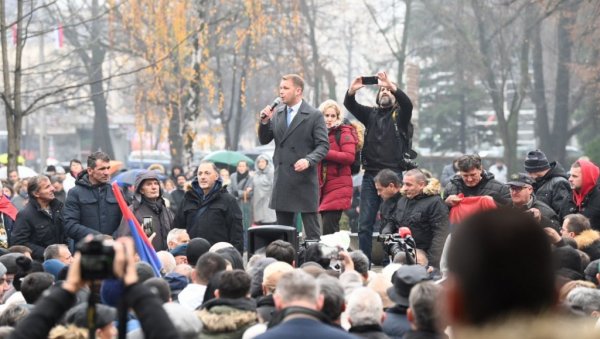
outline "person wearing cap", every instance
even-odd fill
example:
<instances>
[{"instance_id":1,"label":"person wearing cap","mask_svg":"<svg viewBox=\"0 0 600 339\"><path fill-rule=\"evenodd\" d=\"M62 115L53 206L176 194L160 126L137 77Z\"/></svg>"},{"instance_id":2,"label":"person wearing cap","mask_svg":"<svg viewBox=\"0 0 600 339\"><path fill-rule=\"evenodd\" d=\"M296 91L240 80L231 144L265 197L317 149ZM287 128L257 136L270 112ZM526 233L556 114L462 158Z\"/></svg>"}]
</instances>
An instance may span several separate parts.
<instances>
[{"instance_id":1,"label":"person wearing cap","mask_svg":"<svg viewBox=\"0 0 600 339\"><path fill-rule=\"evenodd\" d=\"M533 192L533 181L530 176L524 173L520 173L518 174L513 174L507 184L509 188L511 196L512 206L520 210L523 210L532 214L537 221L544 227L549 227L559 231L560 227L560 224L558 216L551 207L538 200L536 196Z\"/></svg>"},{"instance_id":2,"label":"person wearing cap","mask_svg":"<svg viewBox=\"0 0 600 339\"><path fill-rule=\"evenodd\" d=\"M538 200L550 206L559 216L561 223L564 216L561 210L567 203L572 195L570 185L568 180L568 176L562 166L556 161L549 162L544 153L540 150L535 150L528 153L524 163L525 170L534 181L532 185L535 194Z\"/></svg>"},{"instance_id":3,"label":"person wearing cap","mask_svg":"<svg viewBox=\"0 0 600 339\"><path fill-rule=\"evenodd\" d=\"M430 277L425 268L419 265L406 265L399 268L392 277L392 285L387 291L389 298L396 304L386 311L386 318L382 325L383 330L389 337L400 338L411 329L407 316L407 312L409 305L409 296L413 287L420 282L430 280Z\"/></svg>"},{"instance_id":4,"label":"person wearing cap","mask_svg":"<svg viewBox=\"0 0 600 339\"><path fill-rule=\"evenodd\" d=\"M152 245L156 251L167 250L167 236L172 226L174 217L170 209L166 207L163 195L163 191L160 185L158 174L156 171L148 171L140 173L136 178L134 198L132 203L129 207L144 230L146 234L152 241ZM127 221L124 217L117 232L117 236L126 236L132 234Z\"/></svg>"},{"instance_id":5,"label":"person wearing cap","mask_svg":"<svg viewBox=\"0 0 600 339\"><path fill-rule=\"evenodd\" d=\"M185 243L180 245L169 251L173 256L175 259L177 265L182 264L188 264L187 256L186 252L187 252L188 245L189 244Z\"/></svg>"},{"instance_id":6,"label":"person wearing cap","mask_svg":"<svg viewBox=\"0 0 600 339\"><path fill-rule=\"evenodd\" d=\"M44 251L47 246L54 244L59 244L67 242L64 230L64 220L62 215L63 203L56 199L54 193L55 189L50 180L47 176L41 175L29 179L27 190L29 198L29 203L18 214L14 226L11 238L11 245L23 245L29 247L32 251L32 257L37 260L43 261Z\"/></svg>"},{"instance_id":7,"label":"person wearing cap","mask_svg":"<svg viewBox=\"0 0 600 339\"><path fill-rule=\"evenodd\" d=\"M572 164L570 171L569 183L572 189L572 195L563 208L563 215L578 213L582 214L590 220L591 227L595 230L600 230L600 186L598 186L598 179L600 172L600 168L589 160L581 159Z\"/></svg>"}]
</instances>

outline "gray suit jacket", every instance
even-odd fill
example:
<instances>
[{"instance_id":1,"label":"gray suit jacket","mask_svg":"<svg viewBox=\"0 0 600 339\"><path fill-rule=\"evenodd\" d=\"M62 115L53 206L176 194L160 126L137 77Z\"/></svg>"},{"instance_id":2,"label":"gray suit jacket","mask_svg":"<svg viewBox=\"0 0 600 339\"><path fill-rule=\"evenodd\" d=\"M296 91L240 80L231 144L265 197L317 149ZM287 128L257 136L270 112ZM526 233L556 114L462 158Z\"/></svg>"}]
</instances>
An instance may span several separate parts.
<instances>
[{"instance_id":1,"label":"gray suit jacket","mask_svg":"<svg viewBox=\"0 0 600 339\"><path fill-rule=\"evenodd\" d=\"M280 211L295 212L317 212L319 200L318 186L317 165L325 156L329 149L329 142L327 130L322 113L308 104L304 99L298 111L288 129L286 120L287 106L282 105L274 112L269 124L259 124L258 134L261 144L266 144L275 139L275 149L273 161L275 168L273 188L270 204L270 208ZM307 158L311 167L301 172L294 171L294 163L301 158Z\"/></svg>"}]
</instances>

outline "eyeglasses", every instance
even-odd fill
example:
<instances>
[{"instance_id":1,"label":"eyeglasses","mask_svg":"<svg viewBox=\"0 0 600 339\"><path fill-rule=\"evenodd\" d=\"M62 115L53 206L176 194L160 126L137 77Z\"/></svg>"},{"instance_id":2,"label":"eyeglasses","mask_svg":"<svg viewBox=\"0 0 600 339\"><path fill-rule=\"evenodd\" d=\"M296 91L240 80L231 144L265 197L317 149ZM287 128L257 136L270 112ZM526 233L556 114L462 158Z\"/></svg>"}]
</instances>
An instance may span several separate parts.
<instances>
[{"instance_id":1,"label":"eyeglasses","mask_svg":"<svg viewBox=\"0 0 600 339\"><path fill-rule=\"evenodd\" d=\"M520 192L525 188L522 186L511 186L508 188L512 191L516 192L516 193Z\"/></svg>"}]
</instances>

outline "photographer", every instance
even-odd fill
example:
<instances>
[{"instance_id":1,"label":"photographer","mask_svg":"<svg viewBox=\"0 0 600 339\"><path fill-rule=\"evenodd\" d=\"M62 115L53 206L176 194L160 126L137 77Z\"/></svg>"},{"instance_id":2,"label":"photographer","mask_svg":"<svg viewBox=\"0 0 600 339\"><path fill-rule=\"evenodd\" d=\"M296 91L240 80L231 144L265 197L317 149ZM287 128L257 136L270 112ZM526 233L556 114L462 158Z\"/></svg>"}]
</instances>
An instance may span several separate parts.
<instances>
[{"instance_id":1,"label":"photographer","mask_svg":"<svg viewBox=\"0 0 600 339\"><path fill-rule=\"evenodd\" d=\"M143 329L146 338L179 338L178 334L161 305L162 301L150 291L148 287L139 283L134 261L135 251L132 239L124 237L118 239L113 246L114 250L113 271L115 276L123 282L125 289L123 294L126 305L134 309ZM54 287L49 294L39 300L31 313L21 321L10 338L46 338L51 328L56 325L66 311L74 305L76 300L75 295L87 282L82 279L82 274L86 268L82 266L82 254L78 251L74 256L65 280L61 286Z\"/></svg>"},{"instance_id":2,"label":"photographer","mask_svg":"<svg viewBox=\"0 0 600 339\"><path fill-rule=\"evenodd\" d=\"M401 172L408 169L407 154L411 149L411 142L413 130L411 120L413 106L407 95L395 84L389 80L386 72L379 72L376 77L364 77L357 77L352 83L345 97L344 106L365 126L364 143L361 153L361 162L365 171L363 177L360 200L359 233L359 248L371 259L372 235L377 212L381 201L377 194L374 181L374 177L379 171L387 168L392 170L401 176ZM379 90L376 99L377 107L370 107L359 104L355 98L355 93L366 85L366 80L379 86Z\"/></svg>"}]
</instances>

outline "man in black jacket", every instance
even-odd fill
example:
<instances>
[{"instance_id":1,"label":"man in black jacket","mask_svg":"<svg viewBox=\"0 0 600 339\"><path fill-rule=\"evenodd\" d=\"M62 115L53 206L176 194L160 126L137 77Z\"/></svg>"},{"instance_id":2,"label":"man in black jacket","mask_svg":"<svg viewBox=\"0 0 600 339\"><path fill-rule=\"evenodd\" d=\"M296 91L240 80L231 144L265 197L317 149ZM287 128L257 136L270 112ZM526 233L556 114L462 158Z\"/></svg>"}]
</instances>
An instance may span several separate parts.
<instances>
[{"instance_id":1,"label":"man in black jacket","mask_svg":"<svg viewBox=\"0 0 600 339\"><path fill-rule=\"evenodd\" d=\"M510 203L510 194L507 186L494 179L494 175L484 170L482 166L481 158L477 155L464 155L459 158L457 164L459 171L459 175L455 176L446 186L444 191L445 203L451 208L459 204L462 199L457 195L461 193L466 197L479 196L489 196L493 198L496 204L501 205L506 205Z\"/></svg>"},{"instance_id":2,"label":"man in black jacket","mask_svg":"<svg viewBox=\"0 0 600 339\"><path fill-rule=\"evenodd\" d=\"M43 175L29 179L27 191L29 198L29 203L18 214L15 223L12 235L12 241L11 245L23 245L29 247L32 251L32 255L33 259L44 261L44 251L47 246L54 244L65 243L65 236L64 234L62 212L63 205L54 195L55 190L49 178Z\"/></svg>"},{"instance_id":3,"label":"man in black jacket","mask_svg":"<svg viewBox=\"0 0 600 339\"><path fill-rule=\"evenodd\" d=\"M185 195L175 220L175 225L186 228L190 238L203 238L209 241L212 245L218 242L227 242L232 244L239 252L243 254L242 227L242 212L236 200L222 185L217 166L211 162L201 162L198 168L197 177L191 182L191 189Z\"/></svg>"},{"instance_id":4,"label":"man in black jacket","mask_svg":"<svg viewBox=\"0 0 600 339\"><path fill-rule=\"evenodd\" d=\"M69 190L63 213L64 218L66 235L78 241L89 234L98 234L113 235L117 229L121 222L122 214L109 182L110 178L110 158L105 152L96 152L87 157L87 170L79 174L74 188Z\"/></svg>"},{"instance_id":5,"label":"man in black jacket","mask_svg":"<svg viewBox=\"0 0 600 339\"><path fill-rule=\"evenodd\" d=\"M544 227L549 227L559 231L560 227L559 217L550 206L538 200L536 195L533 192L533 180L526 174L522 173L512 175L509 182L507 184L509 187L513 207L517 209L526 211L527 213L531 213L538 222Z\"/></svg>"},{"instance_id":6,"label":"man in black jacket","mask_svg":"<svg viewBox=\"0 0 600 339\"><path fill-rule=\"evenodd\" d=\"M380 219L382 234L388 234L398 230L397 219L395 218L398 201L401 197L400 190L402 186L402 182L396 173L388 169L384 169L377 174L374 179L376 191L378 195L382 200L380 207Z\"/></svg>"},{"instance_id":7,"label":"man in black jacket","mask_svg":"<svg viewBox=\"0 0 600 339\"><path fill-rule=\"evenodd\" d=\"M417 248L426 252L428 259L432 266L439 267L439 262L446 238L448 234L448 210L439 196L439 184L437 188L430 185L424 174L419 169L414 169L406 172L403 179L402 196L398 201L394 216L395 222L389 225L394 227L386 228L382 230L381 234L397 233L399 227L408 227L411 231L416 243Z\"/></svg>"},{"instance_id":8,"label":"man in black jacket","mask_svg":"<svg viewBox=\"0 0 600 339\"><path fill-rule=\"evenodd\" d=\"M374 181L375 176L381 169L391 169L401 177L401 172L408 169L405 161L406 153L410 151L412 132L411 118L413 106L407 95L395 84L389 80L385 71L377 74L379 89L376 101L377 107L364 106L356 102L355 95L358 90L364 87L362 77L357 77L352 83L345 97L344 105L365 127L364 145L361 154L361 161L364 171L361 187L359 225L359 248L371 259L372 237L377 212L381 201L377 194Z\"/></svg>"},{"instance_id":9,"label":"man in black jacket","mask_svg":"<svg viewBox=\"0 0 600 339\"><path fill-rule=\"evenodd\" d=\"M551 207L559 217L561 223L564 216L561 211L571 198L572 194L570 185L568 180L568 176L562 166L555 161L549 162L544 153L540 150L535 150L528 153L524 163L525 169L534 181L533 188L536 198L540 201Z\"/></svg>"}]
</instances>

